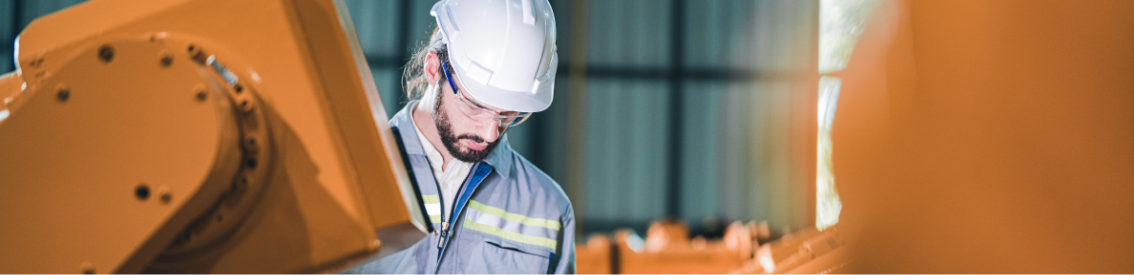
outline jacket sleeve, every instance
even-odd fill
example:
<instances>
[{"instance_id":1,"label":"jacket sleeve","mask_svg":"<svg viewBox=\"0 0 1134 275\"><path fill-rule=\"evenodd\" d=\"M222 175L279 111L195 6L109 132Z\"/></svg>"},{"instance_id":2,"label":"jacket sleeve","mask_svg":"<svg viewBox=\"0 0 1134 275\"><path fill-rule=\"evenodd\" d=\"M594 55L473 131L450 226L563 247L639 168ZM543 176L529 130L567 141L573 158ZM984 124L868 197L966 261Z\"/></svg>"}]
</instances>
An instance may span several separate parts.
<instances>
[{"instance_id":1,"label":"jacket sleeve","mask_svg":"<svg viewBox=\"0 0 1134 275\"><path fill-rule=\"evenodd\" d=\"M559 247L553 262L556 263L553 270L549 270L555 274L572 274L576 273L575 253L575 229L573 207L569 204L566 213L563 218L559 241L558 239Z\"/></svg>"}]
</instances>

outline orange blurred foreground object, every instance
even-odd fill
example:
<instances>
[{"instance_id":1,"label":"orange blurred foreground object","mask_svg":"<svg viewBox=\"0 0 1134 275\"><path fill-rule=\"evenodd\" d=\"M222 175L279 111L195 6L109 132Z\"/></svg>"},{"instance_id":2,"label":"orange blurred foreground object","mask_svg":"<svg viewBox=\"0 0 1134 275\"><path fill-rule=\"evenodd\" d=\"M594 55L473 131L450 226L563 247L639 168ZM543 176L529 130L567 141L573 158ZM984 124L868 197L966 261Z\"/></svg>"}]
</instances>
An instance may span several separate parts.
<instances>
[{"instance_id":1,"label":"orange blurred foreground object","mask_svg":"<svg viewBox=\"0 0 1134 275\"><path fill-rule=\"evenodd\" d=\"M833 74L844 80L833 131L835 173L845 208L841 220L852 243L850 273L1134 273L1134 175L1134 49L1134 1L965 1L885 1L862 35L846 70Z\"/></svg>"},{"instance_id":2,"label":"orange blurred foreground object","mask_svg":"<svg viewBox=\"0 0 1134 275\"><path fill-rule=\"evenodd\" d=\"M375 87L342 2L331 0L199 0L193 1L95 0L34 20L20 36L17 57L20 70L0 80L0 172L0 273L294 273L335 272L351 264L405 248L424 236L424 217L408 178Z\"/></svg>"}]
</instances>

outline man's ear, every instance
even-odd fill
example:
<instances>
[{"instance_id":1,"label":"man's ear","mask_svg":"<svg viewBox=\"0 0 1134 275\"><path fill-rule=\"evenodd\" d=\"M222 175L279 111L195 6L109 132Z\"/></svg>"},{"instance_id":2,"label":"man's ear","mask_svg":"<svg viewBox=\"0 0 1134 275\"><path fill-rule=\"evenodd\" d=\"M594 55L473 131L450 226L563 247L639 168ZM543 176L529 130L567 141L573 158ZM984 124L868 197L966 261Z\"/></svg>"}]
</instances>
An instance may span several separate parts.
<instances>
[{"instance_id":1,"label":"man's ear","mask_svg":"<svg viewBox=\"0 0 1134 275\"><path fill-rule=\"evenodd\" d=\"M440 70L440 61L438 56L435 52L431 51L426 55L423 66L423 72L430 85L437 83L440 79L439 68Z\"/></svg>"}]
</instances>

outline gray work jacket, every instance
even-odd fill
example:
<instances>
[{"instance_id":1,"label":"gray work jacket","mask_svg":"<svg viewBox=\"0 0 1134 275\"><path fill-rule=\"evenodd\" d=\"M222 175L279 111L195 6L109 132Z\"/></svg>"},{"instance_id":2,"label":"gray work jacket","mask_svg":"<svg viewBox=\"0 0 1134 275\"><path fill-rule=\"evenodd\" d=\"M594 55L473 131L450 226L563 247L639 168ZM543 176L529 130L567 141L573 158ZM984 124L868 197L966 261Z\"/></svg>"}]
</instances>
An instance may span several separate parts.
<instances>
[{"instance_id":1,"label":"gray work jacket","mask_svg":"<svg viewBox=\"0 0 1134 275\"><path fill-rule=\"evenodd\" d=\"M411 117L414 101L409 103L390 120L390 124L399 140L414 182L418 188L433 229L431 233L408 249L352 269L347 273L529 273L575 273L574 236L574 218L571 203L557 183L546 174L511 149L506 135L501 136L501 142L483 161L476 163L455 197L456 202L442 204L439 188ZM453 207L450 217L445 217L440 205Z\"/></svg>"}]
</instances>

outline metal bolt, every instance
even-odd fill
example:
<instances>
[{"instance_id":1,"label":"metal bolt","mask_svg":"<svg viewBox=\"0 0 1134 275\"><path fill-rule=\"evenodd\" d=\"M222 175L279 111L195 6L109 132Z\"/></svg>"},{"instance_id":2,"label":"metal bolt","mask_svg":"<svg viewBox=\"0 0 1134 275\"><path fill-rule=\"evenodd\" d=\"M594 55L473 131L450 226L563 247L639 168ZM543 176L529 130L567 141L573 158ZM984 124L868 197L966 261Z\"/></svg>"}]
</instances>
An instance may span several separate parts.
<instances>
[{"instance_id":1,"label":"metal bolt","mask_svg":"<svg viewBox=\"0 0 1134 275\"><path fill-rule=\"evenodd\" d=\"M204 101L207 97L207 92L204 85L200 84L199 84L195 86L193 90L195 91L195 96L198 101Z\"/></svg>"},{"instance_id":2,"label":"metal bolt","mask_svg":"<svg viewBox=\"0 0 1134 275\"><path fill-rule=\"evenodd\" d=\"M243 190L246 189L249 184L250 180L250 176L246 175L245 175L238 179L235 183L234 181L233 189L239 190Z\"/></svg>"},{"instance_id":3,"label":"metal bolt","mask_svg":"<svg viewBox=\"0 0 1134 275\"><path fill-rule=\"evenodd\" d=\"M114 49L109 45L103 45L99 50L98 55L100 60L106 63L107 63L111 62L114 56Z\"/></svg>"},{"instance_id":4,"label":"metal bolt","mask_svg":"<svg viewBox=\"0 0 1134 275\"><path fill-rule=\"evenodd\" d=\"M173 57L169 54L167 53L163 53L161 57L160 62L163 67L170 67L173 61Z\"/></svg>"},{"instance_id":5,"label":"metal bolt","mask_svg":"<svg viewBox=\"0 0 1134 275\"><path fill-rule=\"evenodd\" d=\"M167 203L171 202L172 198L172 194L170 188L167 186L162 185L164 186L162 186L158 188L158 192L160 195L160 199L163 203Z\"/></svg>"},{"instance_id":6,"label":"metal bolt","mask_svg":"<svg viewBox=\"0 0 1134 275\"><path fill-rule=\"evenodd\" d=\"M206 64L206 60L208 57L199 47L193 44L189 44L187 47L188 54L191 60L195 61L198 63L203 65Z\"/></svg>"},{"instance_id":7,"label":"metal bolt","mask_svg":"<svg viewBox=\"0 0 1134 275\"><path fill-rule=\"evenodd\" d=\"M60 84L57 88L57 99L61 101L66 101L69 99L70 93L69 87L65 86L67 85Z\"/></svg>"},{"instance_id":8,"label":"metal bolt","mask_svg":"<svg viewBox=\"0 0 1134 275\"><path fill-rule=\"evenodd\" d=\"M144 201L148 199L150 195L150 188L144 183L142 183L137 186L134 193L136 197L137 198Z\"/></svg>"},{"instance_id":9,"label":"metal bolt","mask_svg":"<svg viewBox=\"0 0 1134 275\"><path fill-rule=\"evenodd\" d=\"M245 98L240 100L239 105L240 110L247 113L247 112L251 112L253 109L254 105L249 99Z\"/></svg>"},{"instance_id":10,"label":"metal bolt","mask_svg":"<svg viewBox=\"0 0 1134 275\"><path fill-rule=\"evenodd\" d=\"M245 137L244 149L249 152L257 152L259 149L259 144L257 138L254 136L250 135Z\"/></svg>"},{"instance_id":11,"label":"metal bolt","mask_svg":"<svg viewBox=\"0 0 1134 275\"><path fill-rule=\"evenodd\" d=\"M150 38L150 42L156 43L160 43L159 44L164 42L164 39L169 35L165 32L154 33Z\"/></svg>"},{"instance_id":12,"label":"metal bolt","mask_svg":"<svg viewBox=\"0 0 1134 275\"><path fill-rule=\"evenodd\" d=\"M30 62L28 62L30 67L34 68L38 68L44 61L42 54L34 56Z\"/></svg>"}]
</instances>

